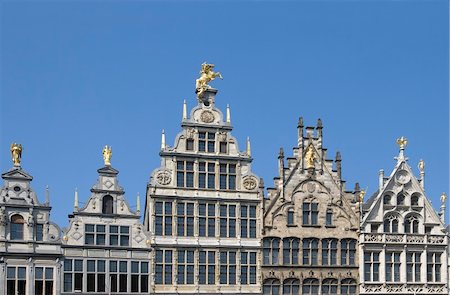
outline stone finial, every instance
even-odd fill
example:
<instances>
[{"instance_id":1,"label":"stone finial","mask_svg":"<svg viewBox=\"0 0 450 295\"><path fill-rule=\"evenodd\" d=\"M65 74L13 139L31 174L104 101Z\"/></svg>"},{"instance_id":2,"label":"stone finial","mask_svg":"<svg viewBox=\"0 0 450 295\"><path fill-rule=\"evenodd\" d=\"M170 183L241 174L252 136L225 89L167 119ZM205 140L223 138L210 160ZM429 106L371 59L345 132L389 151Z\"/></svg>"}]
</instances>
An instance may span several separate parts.
<instances>
[{"instance_id":1,"label":"stone finial","mask_svg":"<svg viewBox=\"0 0 450 295\"><path fill-rule=\"evenodd\" d=\"M384 170L382 169L380 169L379 174L379 191L381 192L384 186Z\"/></svg>"},{"instance_id":2,"label":"stone finial","mask_svg":"<svg viewBox=\"0 0 450 295\"><path fill-rule=\"evenodd\" d=\"M21 144L16 143L12 143L10 147L10 150L12 158L13 163L15 167L20 167L21 162L22 152L23 149Z\"/></svg>"},{"instance_id":3,"label":"stone finial","mask_svg":"<svg viewBox=\"0 0 450 295\"><path fill-rule=\"evenodd\" d=\"M361 191L360 186L358 182L355 183L354 192L360 192Z\"/></svg>"},{"instance_id":4,"label":"stone finial","mask_svg":"<svg viewBox=\"0 0 450 295\"><path fill-rule=\"evenodd\" d=\"M49 203L49 187L50 186L46 185L45 194L45 204L48 205Z\"/></svg>"},{"instance_id":5,"label":"stone finial","mask_svg":"<svg viewBox=\"0 0 450 295\"><path fill-rule=\"evenodd\" d=\"M317 129L322 129L323 128L322 121L320 118L317 120Z\"/></svg>"},{"instance_id":6,"label":"stone finial","mask_svg":"<svg viewBox=\"0 0 450 295\"><path fill-rule=\"evenodd\" d=\"M230 107L228 103L227 105L226 110L226 123L231 123Z\"/></svg>"},{"instance_id":7,"label":"stone finial","mask_svg":"<svg viewBox=\"0 0 450 295\"><path fill-rule=\"evenodd\" d=\"M338 150L336 153L335 161L338 162L342 161L341 154Z\"/></svg>"},{"instance_id":8,"label":"stone finial","mask_svg":"<svg viewBox=\"0 0 450 295\"><path fill-rule=\"evenodd\" d=\"M164 150L166 146L165 136L165 132L163 128L161 136L161 150Z\"/></svg>"},{"instance_id":9,"label":"stone finial","mask_svg":"<svg viewBox=\"0 0 450 295\"><path fill-rule=\"evenodd\" d=\"M79 206L78 191L76 187L75 191L74 202L74 211L78 211Z\"/></svg>"},{"instance_id":10,"label":"stone finial","mask_svg":"<svg viewBox=\"0 0 450 295\"><path fill-rule=\"evenodd\" d=\"M187 107L186 100L184 100L183 103L182 118L183 122L185 120L187 120Z\"/></svg>"},{"instance_id":11,"label":"stone finial","mask_svg":"<svg viewBox=\"0 0 450 295\"><path fill-rule=\"evenodd\" d=\"M246 148L246 152L248 156L251 156L251 146L249 137L247 137Z\"/></svg>"},{"instance_id":12,"label":"stone finial","mask_svg":"<svg viewBox=\"0 0 450 295\"><path fill-rule=\"evenodd\" d=\"M299 117L298 123L297 127L299 128L303 128L304 126L303 117Z\"/></svg>"},{"instance_id":13,"label":"stone finial","mask_svg":"<svg viewBox=\"0 0 450 295\"><path fill-rule=\"evenodd\" d=\"M136 198L136 214L140 214L141 209L140 200L140 195L138 191Z\"/></svg>"},{"instance_id":14,"label":"stone finial","mask_svg":"<svg viewBox=\"0 0 450 295\"><path fill-rule=\"evenodd\" d=\"M284 158L284 151L282 147L280 147L278 157L280 159Z\"/></svg>"}]
</instances>

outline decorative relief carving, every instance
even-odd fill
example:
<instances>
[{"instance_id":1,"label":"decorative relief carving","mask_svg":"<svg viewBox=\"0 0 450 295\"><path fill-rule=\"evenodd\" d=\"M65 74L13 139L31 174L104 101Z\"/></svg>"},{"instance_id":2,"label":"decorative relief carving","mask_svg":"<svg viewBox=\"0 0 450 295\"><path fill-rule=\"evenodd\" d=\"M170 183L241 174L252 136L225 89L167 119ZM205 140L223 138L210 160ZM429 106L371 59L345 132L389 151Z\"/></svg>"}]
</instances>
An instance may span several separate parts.
<instances>
[{"instance_id":1,"label":"decorative relief carving","mask_svg":"<svg viewBox=\"0 0 450 295\"><path fill-rule=\"evenodd\" d=\"M445 286L443 285L431 285L429 284L427 288L429 293L440 293L444 291Z\"/></svg>"},{"instance_id":2,"label":"decorative relief carving","mask_svg":"<svg viewBox=\"0 0 450 295\"><path fill-rule=\"evenodd\" d=\"M213 113L210 111L206 110L202 112L200 116L201 121L205 123L211 123L213 122L215 118Z\"/></svg>"},{"instance_id":3,"label":"decorative relief carving","mask_svg":"<svg viewBox=\"0 0 450 295\"><path fill-rule=\"evenodd\" d=\"M364 285L363 288L364 288L366 292L381 292L382 290L382 285Z\"/></svg>"},{"instance_id":4,"label":"decorative relief carving","mask_svg":"<svg viewBox=\"0 0 450 295\"><path fill-rule=\"evenodd\" d=\"M168 171L159 171L156 176L156 179L159 184L164 185L168 185L171 181L171 173Z\"/></svg>"},{"instance_id":5,"label":"decorative relief carving","mask_svg":"<svg viewBox=\"0 0 450 295\"><path fill-rule=\"evenodd\" d=\"M316 184L315 184L311 182L307 184L307 191L310 193L314 193L316 189Z\"/></svg>"},{"instance_id":6,"label":"decorative relief carving","mask_svg":"<svg viewBox=\"0 0 450 295\"><path fill-rule=\"evenodd\" d=\"M403 170L399 170L396 174L395 178L398 183L403 185L407 183L411 180L411 178L408 172L409 171Z\"/></svg>"},{"instance_id":7,"label":"decorative relief carving","mask_svg":"<svg viewBox=\"0 0 450 295\"><path fill-rule=\"evenodd\" d=\"M106 180L104 183L105 187L107 187L109 190L113 185L113 184L110 180Z\"/></svg>"},{"instance_id":8,"label":"decorative relief carving","mask_svg":"<svg viewBox=\"0 0 450 295\"><path fill-rule=\"evenodd\" d=\"M407 243L423 243L424 241L424 237L422 236L415 236L417 235L411 236L407 235Z\"/></svg>"},{"instance_id":9,"label":"decorative relief carving","mask_svg":"<svg viewBox=\"0 0 450 295\"><path fill-rule=\"evenodd\" d=\"M428 243L433 244L440 244L444 243L444 237L442 236L428 236L428 240L427 238Z\"/></svg>"},{"instance_id":10,"label":"decorative relief carving","mask_svg":"<svg viewBox=\"0 0 450 295\"><path fill-rule=\"evenodd\" d=\"M398 293L403 291L403 285L392 285L388 284L387 286L386 284L386 292L389 293Z\"/></svg>"},{"instance_id":11,"label":"decorative relief carving","mask_svg":"<svg viewBox=\"0 0 450 295\"><path fill-rule=\"evenodd\" d=\"M225 132L219 132L218 137L219 141L222 141L223 142L227 140L227 133Z\"/></svg>"},{"instance_id":12,"label":"decorative relief carving","mask_svg":"<svg viewBox=\"0 0 450 295\"><path fill-rule=\"evenodd\" d=\"M188 128L186 131L186 135L188 139L193 139L195 134L195 129L193 128Z\"/></svg>"},{"instance_id":13,"label":"decorative relief carving","mask_svg":"<svg viewBox=\"0 0 450 295\"><path fill-rule=\"evenodd\" d=\"M367 234L364 236L364 240L367 242L381 242L382 240L382 236L377 234Z\"/></svg>"},{"instance_id":14,"label":"decorative relief carving","mask_svg":"<svg viewBox=\"0 0 450 295\"><path fill-rule=\"evenodd\" d=\"M408 285L406 289L407 289L407 292L414 293L422 292L423 290L423 285Z\"/></svg>"},{"instance_id":15,"label":"decorative relief carving","mask_svg":"<svg viewBox=\"0 0 450 295\"><path fill-rule=\"evenodd\" d=\"M257 180L253 177L246 177L245 179L244 177L243 184L244 188L248 190L252 190L256 188L257 186Z\"/></svg>"},{"instance_id":16,"label":"decorative relief carving","mask_svg":"<svg viewBox=\"0 0 450 295\"><path fill-rule=\"evenodd\" d=\"M386 235L385 238L386 242L399 243L403 242L403 235Z\"/></svg>"}]
</instances>

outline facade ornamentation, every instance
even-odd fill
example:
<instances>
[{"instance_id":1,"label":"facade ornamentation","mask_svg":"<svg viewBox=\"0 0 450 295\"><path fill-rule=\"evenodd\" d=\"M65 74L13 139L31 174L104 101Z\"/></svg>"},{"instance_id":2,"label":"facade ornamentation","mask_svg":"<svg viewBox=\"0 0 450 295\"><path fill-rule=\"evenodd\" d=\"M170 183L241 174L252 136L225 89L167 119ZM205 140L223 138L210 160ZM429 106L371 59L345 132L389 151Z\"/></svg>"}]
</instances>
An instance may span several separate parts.
<instances>
[{"instance_id":1,"label":"facade ornamentation","mask_svg":"<svg viewBox=\"0 0 450 295\"><path fill-rule=\"evenodd\" d=\"M202 102L204 92L212 87L208 84L214 80L218 77L223 80L223 78L220 72L214 72L213 70L215 66L216 65L212 64L203 63L201 66L200 76L201 77L196 80L196 91L199 102Z\"/></svg>"},{"instance_id":2,"label":"facade ornamentation","mask_svg":"<svg viewBox=\"0 0 450 295\"><path fill-rule=\"evenodd\" d=\"M22 154L22 144L12 143L10 147L11 155L12 155L12 159L14 166L20 166Z\"/></svg>"},{"instance_id":3,"label":"facade ornamentation","mask_svg":"<svg viewBox=\"0 0 450 295\"><path fill-rule=\"evenodd\" d=\"M254 190L257 186L257 180L253 177L245 177L243 181L243 185L246 190Z\"/></svg>"},{"instance_id":4,"label":"facade ornamentation","mask_svg":"<svg viewBox=\"0 0 450 295\"><path fill-rule=\"evenodd\" d=\"M171 180L172 180L171 173L168 171L161 171L157 173L156 178L157 182L162 185L166 185L170 184Z\"/></svg>"},{"instance_id":5,"label":"facade ornamentation","mask_svg":"<svg viewBox=\"0 0 450 295\"><path fill-rule=\"evenodd\" d=\"M211 123L213 122L215 118L213 113L211 111L207 110L206 110L201 113L201 117L200 118L202 122L207 123Z\"/></svg>"},{"instance_id":6,"label":"facade ornamentation","mask_svg":"<svg viewBox=\"0 0 450 295\"><path fill-rule=\"evenodd\" d=\"M107 145L103 148L102 152L104 160L105 167L106 166L110 166L111 164L112 152L112 148Z\"/></svg>"}]
</instances>

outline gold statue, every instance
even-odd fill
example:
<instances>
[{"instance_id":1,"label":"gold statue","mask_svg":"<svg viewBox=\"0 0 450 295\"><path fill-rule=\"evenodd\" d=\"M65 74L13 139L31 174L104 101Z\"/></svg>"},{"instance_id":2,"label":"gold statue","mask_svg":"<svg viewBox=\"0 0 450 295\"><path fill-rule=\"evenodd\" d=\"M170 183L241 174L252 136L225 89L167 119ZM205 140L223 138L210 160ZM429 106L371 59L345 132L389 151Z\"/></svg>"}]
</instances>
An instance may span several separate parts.
<instances>
[{"instance_id":1,"label":"gold statue","mask_svg":"<svg viewBox=\"0 0 450 295\"><path fill-rule=\"evenodd\" d=\"M10 149L12 157L12 160L14 164L14 166L20 166L21 159L22 153L22 144L12 143Z\"/></svg>"},{"instance_id":2,"label":"gold statue","mask_svg":"<svg viewBox=\"0 0 450 295\"><path fill-rule=\"evenodd\" d=\"M103 150L102 152L103 154L104 162L105 166L111 166L111 163L110 163L112 156L112 148L107 145L106 145Z\"/></svg>"},{"instance_id":3,"label":"gold statue","mask_svg":"<svg viewBox=\"0 0 450 295\"><path fill-rule=\"evenodd\" d=\"M425 165L425 161L424 163L423 159L420 159L419 163L418 164L418 168L421 174L422 173L424 172Z\"/></svg>"},{"instance_id":4,"label":"gold statue","mask_svg":"<svg viewBox=\"0 0 450 295\"><path fill-rule=\"evenodd\" d=\"M366 195L366 191L364 188L359 194L359 201L362 203L364 199L365 193Z\"/></svg>"},{"instance_id":5,"label":"gold statue","mask_svg":"<svg viewBox=\"0 0 450 295\"><path fill-rule=\"evenodd\" d=\"M440 197L441 202L443 205L446 201L447 197L445 193L446 192L443 192Z\"/></svg>"},{"instance_id":6,"label":"gold statue","mask_svg":"<svg viewBox=\"0 0 450 295\"><path fill-rule=\"evenodd\" d=\"M402 150L406 147L407 143L408 143L407 138L406 138L402 136L402 137L397 139L397 143Z\"/></svg>"},{"instance_id":7,"label":"gold statue","mask_svg":"<svg viewBox=\"0 0 450 295\"><path fill-rule=\"evenodd\" d=\"M305 155L306 167L307 169L314 168L315 155L313 145L312 147L312 143L308 148Z\"/></svg>"},{"instance_id":8,"label":"gold statue","mask_svg":"<svg viewBox=\"0 0 450 295\"><path fill-rule=\"evenodd\" d=\"M196 91L199 101L201 101L204 93L207 89L211 88L211 86L207 84L217 77L221 79L224 79L223 78L220 72L214 72L213 70L215 65L213 64L207 64L206 62L201 65L200 77L196 81Z\"/></svg>"}]
</instances>

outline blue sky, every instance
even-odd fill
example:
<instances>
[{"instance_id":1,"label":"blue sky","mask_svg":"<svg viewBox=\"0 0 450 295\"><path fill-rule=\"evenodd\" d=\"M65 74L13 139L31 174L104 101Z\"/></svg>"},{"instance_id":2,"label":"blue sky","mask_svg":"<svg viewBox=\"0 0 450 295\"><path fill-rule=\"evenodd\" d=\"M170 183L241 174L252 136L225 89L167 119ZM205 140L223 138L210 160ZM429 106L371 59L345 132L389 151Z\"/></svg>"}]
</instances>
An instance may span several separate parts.
<instances>
[{"instance_id":1,"label":"blue sky","mask_svg":"<svg viewBox=\"0 0 450 295\"><path fill-rule=\"evenodd\" d=\"M196 105L194 87L201 62L215 63L225 80L212 82L219 91L216 102L222 110L230 103L234 133L243 151L247 135L252 139L253 170L265 180L266 187L272 185L272 179L277 173L277 154L280 146L284 147L286 156L292 155L291 149L296 143L296 125L299 116L303 116L306 125L315 125L318 117L324 123L324 145L332 158L338 149L342 155L343 176L350 190L357 181L371 193L376 190L379 168L391 173L398 150L395 139L402 135L410 139L406 152L414 171L420 158L426 160L426 193L437 209L441 192L449 192L449 77L448 0L428 1L245 1L241 2L173 1L1 1L0 55L1 87L0 171L11 169L9 146L12 141L24 144L23 168L34 176L33 186L42 201L46 184L50 186L53 220L63 226L67 225L67 216L72 210L74 190L78 187L81 201L86 201L102 164L101 148L107 143L113 147L113 166L120 171L119 177L129 202L134 206L137 191L143 196L151 171L158 167L161 128L166 130L168 144L172 144L180 127L183 98L190 109Z\"/></svg>"}]
</instances>

